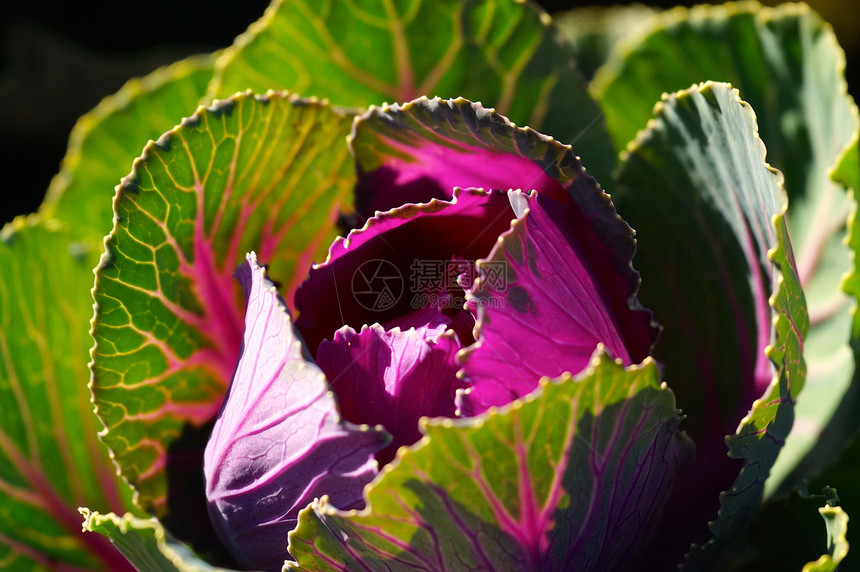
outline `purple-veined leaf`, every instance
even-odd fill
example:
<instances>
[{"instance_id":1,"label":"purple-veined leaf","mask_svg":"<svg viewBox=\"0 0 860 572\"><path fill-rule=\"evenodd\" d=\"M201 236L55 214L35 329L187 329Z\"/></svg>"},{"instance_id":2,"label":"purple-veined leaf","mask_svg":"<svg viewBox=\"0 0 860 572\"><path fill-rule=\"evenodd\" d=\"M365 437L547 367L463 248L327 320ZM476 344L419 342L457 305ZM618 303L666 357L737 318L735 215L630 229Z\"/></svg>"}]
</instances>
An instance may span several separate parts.
<instances>
[{"instance_id":1,"label":"purple-veined leaf","mask_svg":"<svg viewBox=\"0 0 860 572\"><path fill-rule=\"evenodd\" d=\"M639 245L636 262L643 275L641 297L665 326L664 335L654 348L657 358L665 357L665 378L669 385L685 389L679 405L689 414L684 426L696 443L696 462L673 494L660 536L652 546L652 557L664 566L677 563L692 542L709 543L693 557L699 567L717 552L711 549L730 540L762 499L764 483L792 424L794 404L805 380L803 341L809 322L784 218L786 203L782 174L769 167L751 108L726 84L706 83L666 97L656 108L656 117L626 152L614 196L622 213L637 230ZM692 506L684 499L705 499ZM714 519L709 533L703 523ZM727 452L725 434L732 434Z\"/></svg>"},{"instance_id":2,"label":"purple-veined leaf","mask_svg":"<svg viewBox=\"0 0 860 572\"><path fill-rule=\"evenodd\" d=\"M421 438L418 425L419 417L453 417L455 413L454 392L464 384L457 377L458 365L455 358L461 346L449 324L441 312L424 312L430 322L406 329L398 327L387 330L378 324L362 327L359 333L347 325L337 331L331 341L324 340L315 356L338 400L341 416L354 423L381 424L392 437L392 442L375 456L381 465L389 463L400 446L413 444Z\"/></svg>"},{"instance_id":3,"label":"purple-veined leaf","mask_svg":"<svg viewBox=\"0 0 860 572\"><path fill-rule=\"evenodd\" d=\"M19 220L3 230L5 244L0 255L4 287L0 287L0 317L5 358L0 370L0 429L7 438L0 437L0 507L0 568L7 570L133 569L103 537L82 533L76 507L86 505L99 510L133 510L130 488L121 480L97 435L100 424L92 410L86 364L91 339L86 325L92 314L92 268L97 264L101 241L112 225L111 200L114 189L147 139L156 137L194 109L212 73L212 56L196 56L159 69L142 78L132 80L77 121L60 173L53 180L37 217Z\"/></svg>"},{"instance_id":4,"label":"purple-veined leaf","mask_svg":"<svg viewBox=\"0 0 860 572\"><path fill-rule=\"evenodd\" d=\"M617 160L598 106L590 96L565 44L560 41L548 15L534 2L503 0L464 2L457 0L373 0L359 3L336 0L277 0L219 60L209 94L222 98L238 90L286 89L303 94L327 98L332 104L362 108L387 102L405 102L421 96L464 97L495 108L516 123L548 132L567 143L576 143L592 173L607 181Z\"/></svg>"},{"instance_id":5,"label":"purple-veined leaf","mask_svg":"<svg viewBox=\"0 0 860 572\"><path fill-rule=\"evenodd\" d=\"M424 263L437 263L441 267L454 258L473 261L488 254L498 235L508 228L513 212L504 193L471 189L456 189L451 200L434 200L421 204L408 204L377 215L367 221L362 229L352 231L347 237L335 239L325 263L314 266L307 280L297 291L295 301L300 314L296 322L313 353L322 339L332 339L336 330L345 324L359 330L365 324L380 323L398 325L415 309L423 308L422 291L415 282L432 282L430 277L417 275ZM371 282L381 269L383 285L390 291L390 297L379 301L366 298L363 293L362 276ZM383 290L368 282L369 292ZM332 312L332 303L337 303L338 311Z\"/></svg>"},{"instance_id":6,"label":"purple-veined leaf","mask_svg":"<svg viewBox=\"0 0 860 572\"><path fill-rule=\"evenodd\" d=\"M463 372L471 387L462 395L458 405L463 415L474 415L527 394L536 388L540 377L556 377L565 372L579 372L585 367L598 343L603 343L609 353L626 364L637 363L645 358L655 333L650 324L650 315L633 302L624 277L599 264L600 253L589 252L588 228L581 213L570 200L560 202L534 192L511 191L510 199L518 218L501 238L488 258L478 262L479 277L469 295L477 306L476 343L463 353Z\"/></svg>"},{"instance_id":7,"label":"purple-veined leaf","mask_svg":"<svg viewBox=\"0 0 860 572\"><path fill-rule=\"evenodd\" d=\"M287 557L286 534L296 526L298 513L316 498L327 495L334 506L344 509L363 507L362 489L377 474L377 464L373 457L390 439L381 428L359 427L342 421L324 374L311 360L283 302L254 255L250 254L235 275L246 291L247 303L243 348L230 388L205 450L204 469L209 513L218 535L235 558L246 568L271 570L280 568Z\"/></svg>"},{"instance_id":8,"label":"purple-veined leaf","mask_svg":"<svg viewBox=\"0 0 860 572\"><path fill-rule=\"evenodd\" d=\"M429 420L423 423L424 440L414 447L403 449L367 491L368 507L361 511L337 511L324 498L301 513L298 527L290 536L290 552L302 570L408 570L439 571L457 569L504 571L604 570L632 560L641 546L680 467L692 455L689 440L676 428L680 420L671 392L658 382L658 366L651 360L628 369L612 361L599 349L591 366L578 377L542 381L538 391L505 407L471 419Z\"/></svg>"},{"instance_id":9,"label":"purple-veined leaf","mask_svg":"<svg viewBox=\"0 0 860 572\"><path fill-rule=\"evenodd\" d=\"M15 571L61 569L76 570L132 570L105 538L82 534L77 507L84 504L104 510L128 511L132 506L129 488L119 478L98 435L99 423L91 408L86 362L89 339L86 323L91 313L92 270L99 252L78 240L79 236L55 221L47 222L33 215L10 222L0 233L0 569Z\"/></svg>"},{"instance_id":10,"label":"purple-veined leaf","mask_svg":"<svg viewBox=\"0 0 860 572\"><path fill-rule=\"evenodd\" d=\"M197 547L215 537L207 525L202 479L202 456L208 434L233 373L242 340L244 299L232 273L246 252L254 250L271 262L272 272L283 280L287 297L301 283L313 259L320 259L335 235L338 211L351 203L352 167L344 141L351 117L313 100L272 92L263 97L244 93L202 109L147 147L117 191L114 207L117 219L96 276L92 389L97 412L105 427L103 436L124 476L135 488L138 505L159 516L174 532Z\"/></svg>"}]
</instances>

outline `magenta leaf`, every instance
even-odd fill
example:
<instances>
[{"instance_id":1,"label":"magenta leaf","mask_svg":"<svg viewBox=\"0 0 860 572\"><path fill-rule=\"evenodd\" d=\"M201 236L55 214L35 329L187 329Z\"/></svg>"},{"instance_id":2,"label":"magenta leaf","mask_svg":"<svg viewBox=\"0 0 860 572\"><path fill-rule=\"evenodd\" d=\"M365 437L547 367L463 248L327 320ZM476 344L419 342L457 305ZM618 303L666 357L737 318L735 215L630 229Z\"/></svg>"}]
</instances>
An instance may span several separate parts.
<instances>
[{"instance_id":1,"label":"magenta leaf","mask_svg":"<svg viewBox=\"0 0 860 572\"><path fill-rule=\"evenodd\" d=\"M310 360L285 306L253 254L249 254L246 263L240 266L236 275L246 291L247 307L243 348L231 385L205 451L204 468L209 514L218 534L231 553L243 566L279 570L287 556L286 535L295 526L298 512L319 496L327 495L335 506L345 509L363 506L362 489L377 474L377 465L372 455L387 444L388 438L380 428L357 427L340 419L335 401L322 372Z\"/></svg>"},{"instance_id":2,"label":"magenta leaf","mask_svg":"<svg viewBox=\"0 0 860 572\"><path fill-rule=\"evenodd\" d=\"M571 164L572 154L565 156L571 148L530 129L517 127L503 115L462 98L445 100L422 97L406 104L373 107L355 122L350 139L350 146L359 166L356 200L359 217L369 218L376 211L384 211L409 202L426 202L433 198L451 199L455 187L471 187L506 191L510 189L536 190L557 198L565 194L564 187L582 168Z\"/></svg>"},{"instance_id":3,"label":"magenta leaf","mask_svg":"<svg viewBox=\"0 0 860 572\"><path fill-rule=\"evenodd\" d=\"M381 465L392 460L398 447L412 444L421 438L417 421L421 416L438 417L454 417L454 391L463 385L456 375L459 368L454 358L460 346L453 332L444 321L403 330L396 327L387 331L380 325L364 326L359 333L347 326L336 332L333 341L323 341L317 353L317 362L327 377L338 399L343 417L352 423L382 424L393 437L392 443L376 455Z\"/></svg>"},{"instance_id":4,"label":"magenta leaf","mask_svg":"<svg viewBox=\"0 0 860 572\"><path fill-rule=\"evenodd\" d=\"M461 98L453 100L421 98L406 104L375 107L356 120L349 143L358 164L357 224L370 217L362 229L334 245L325 264L316 267L296 295L297 324L312 351L344 323L356 329L365 324L389 321L407 313L421 289L392 289L389 278L414 279L415 264L449 261L456 256L468 262L487 256L499 235L508 229L512 214L505 199L485 199L486 207L472 190L454 197L456 187L505 193L510 189L534 190L565 205L566 215L575 217L578 248L588 252L590 271L598 275L608 297L625 308L632 304L640 278L630 265L635 249L632 230L619 218L609 198L583 168L570 147L530 129L517 127L501 114ZM361 277L360 286L379 277L377 287L359 291L385 291L389 302L371 311L346 293L356 294L355 276ZM634 362L646 357L653 338L650 331L647 336L624 336L634 347L628 348ZM643 312L639 321L647 325L649 318ZM461 335L464 345L470 341Z\"/></svg>"},{"instance_id":5,"label":"magenta leaf","mask_svg":"<svg viewBox=\"0 0 860 572\"><path fill-rule=\"evenodd\" d=\"M638 363L646 357L654 335L649 313L642 310L631 296L625 276L610 266L601 263L600 252L590 250L587 225L582 221L583 216L570 199L560 202L535 192L511 191L510 199L518 218L497 244L488 258L478 262L479 276L470 296L478 311L477 342L464 353L464 374L472 386L459 396L460 412L465 415L476 415L489 407L503 405L534 390L542 376L556 377L565 372L577 373L586 367L598 343L603 343L611 355L627 365Z\"/></svg>"}]
</instances>

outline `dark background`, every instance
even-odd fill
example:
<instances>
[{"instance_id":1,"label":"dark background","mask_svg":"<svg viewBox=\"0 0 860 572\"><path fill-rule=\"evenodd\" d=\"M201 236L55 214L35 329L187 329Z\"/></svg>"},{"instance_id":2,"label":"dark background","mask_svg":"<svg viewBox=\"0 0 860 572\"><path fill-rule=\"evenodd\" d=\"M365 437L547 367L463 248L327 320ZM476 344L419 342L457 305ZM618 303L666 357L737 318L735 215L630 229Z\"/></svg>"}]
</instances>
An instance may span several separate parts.
<instances>
[{"instance_id":1,"label":"dark background","mask_svg":"<svg viewBox=\"0 0 860 572\"><path fill-rule=\"evenodd\" d=\"M65 152L69 134L77 118L92 108L104 97L113 93L131 77L144 75L157 67L193 53L209 52L230 45L235 37L263 14L269 0L210 0L206 3L177 0L143 0L103 1L31 0L27 2L4 2L0 11L0 202L0 225L16 215L35 211ZM811 0L810 4L835 26L837 35L848 54L848 73L853 95L860 93L857 68L860 64L860 9L855 0ZM624 3L601 0L587 2L545 0L540 3L550 12L586 5ZM651 5L669 7L677 4L692 5L690 1L654 0Z\"/></svg>"}]
</instances>

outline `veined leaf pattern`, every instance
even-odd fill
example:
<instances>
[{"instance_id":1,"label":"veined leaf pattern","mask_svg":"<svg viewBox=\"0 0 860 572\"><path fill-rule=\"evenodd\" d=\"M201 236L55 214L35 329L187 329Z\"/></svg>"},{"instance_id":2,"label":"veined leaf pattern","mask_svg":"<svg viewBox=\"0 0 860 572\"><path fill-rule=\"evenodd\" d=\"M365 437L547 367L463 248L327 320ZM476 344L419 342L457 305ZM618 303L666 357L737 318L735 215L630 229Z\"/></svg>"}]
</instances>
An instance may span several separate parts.
<instances>
[{"instance_id":1,"label":"veined leaf pattern","mask_svg":"<svg viewBox=\"0 0 860 572\"><path fill-rule=\"evenodd\" d=\"M336 234L337 213L351 204L352 166L344 140L352 118L316 101L270 91L265 97L241 94L202 109L155 142L150 142L119 189L115 202L116 226L106 242L107 248L96 273L92 388L97 412L105 427L104 437L124 475L136 490L138 504L155 514L191 523L206 522L202 484L202 456L211 421L217 414L233 372L242 338L244 299L232 273L247 251L255 250L271 264L271 274L282 280L285 297L302 281L313 260L319 260ZM204 537L206 531L196 524L190 527Z\"/></svg>"},{"instance_id":2,"label":"veined leaf pattern","mask_svg":"<svg viewBox=\"0 0 860 572\"><path fill-rule=\"evenodd\" d=\"M76 507L84 503L105 510L126 510L131 507L129 488L120 480L104 446L97 437L98 421L92 412L86 363L89 340L86 323L92 309L89 295L97 251L72 239L69 231L56 223L47 223L34 216L15 220L0 231L0 404L0 522L0 567L9 570L48 570L58 561L84 569L131 570L105 539L90 535L82 535Z\"/></svg>"},{"instance_id":3,"label":"veined leaf pattern","mask_svg":"<svg viewBox=\"0 0 860 572\"><path fill-rule=\"evenodd\" d=\"M658 366L650 359L640 367L625 368L609 359L600 347L590 367L575 379L543 380L540 389L526 398L472 420L428 420L422 428L427 437L413 447L400 449L397 462L386 467L367 491L368 507L362 511L339 511L322 499L300 513L299 527L291 533L289 549L301 570L512 570L609 570L635 553L648 528L639 520L654 515L678 470L692 452L689 441L676 429L679 419L671 392L658 381Z\"/></svg>"}]
</instances>

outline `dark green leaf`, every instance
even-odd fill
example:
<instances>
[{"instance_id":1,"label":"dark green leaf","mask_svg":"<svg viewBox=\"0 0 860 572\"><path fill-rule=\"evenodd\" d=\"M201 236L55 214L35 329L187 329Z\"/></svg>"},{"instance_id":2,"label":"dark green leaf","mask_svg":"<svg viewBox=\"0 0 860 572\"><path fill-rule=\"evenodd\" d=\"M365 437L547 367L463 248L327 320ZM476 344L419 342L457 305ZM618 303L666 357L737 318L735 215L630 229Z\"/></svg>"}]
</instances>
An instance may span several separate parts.
<instances>
[{"instance_id":1,"label":"dark green leaf","mask_svg":"<svg viewBox=\"0 0 860 572\"><path fill-rule=\"evenodd\" d=\"M845 223L851 206L843 191L829 179L829 171L858 126L857 112L845 86L843 54L830 27L804 4L787 4L771 9L749 2L671 10L656 17L652 29L617 51L597 77L593 87L603 107L617 148L623 148L646 123L661 93L686 88L694 83L709 80L730 82L757 113L761 136L767 146L769 163L783 171L789 199L788 222L800 280L807 297L811 327L803 348L809 371L806 390L795 411L798 420L767 485L772 492L805 455L820 453L838 443L818 438L849 387L853 365L849 342L851 303L835 286L852 266L850 250L844 244ZM796 473L786 485L793 486L806 475Z\"/></svg>"},{"instance_id":2,"label":"dark green leaf","mask_svg":"<svg viewBox=\"0 0 860 572\"><path fill-rule=\"evenodd\" d=\"M663 533L673 553L691 540L704 540L706 531L695 528L715 516L717 492L729 488L721 500L721 512L712 526L716 545L729 538L761 499L763 484L792 423L794 402L806 376L801 347L809 323L790 248L783 216L786 205L781 176L764 162L764 147L757 135L754 112L727 85L708 83L670 96L657 106L657 117L627 150L614 196L620 212L638 232L639 250L634 261L643 276L640 298L665 328L654 354L665 363L667 379L687 416L686 428L697 442L697 463L678 489ZM738 431L730 440L729 455L743 460L745 469L738 475L739 465L725 458L724 434ZM691 508L688 497L700 499Z\"/></svg>"}]
</instances>

